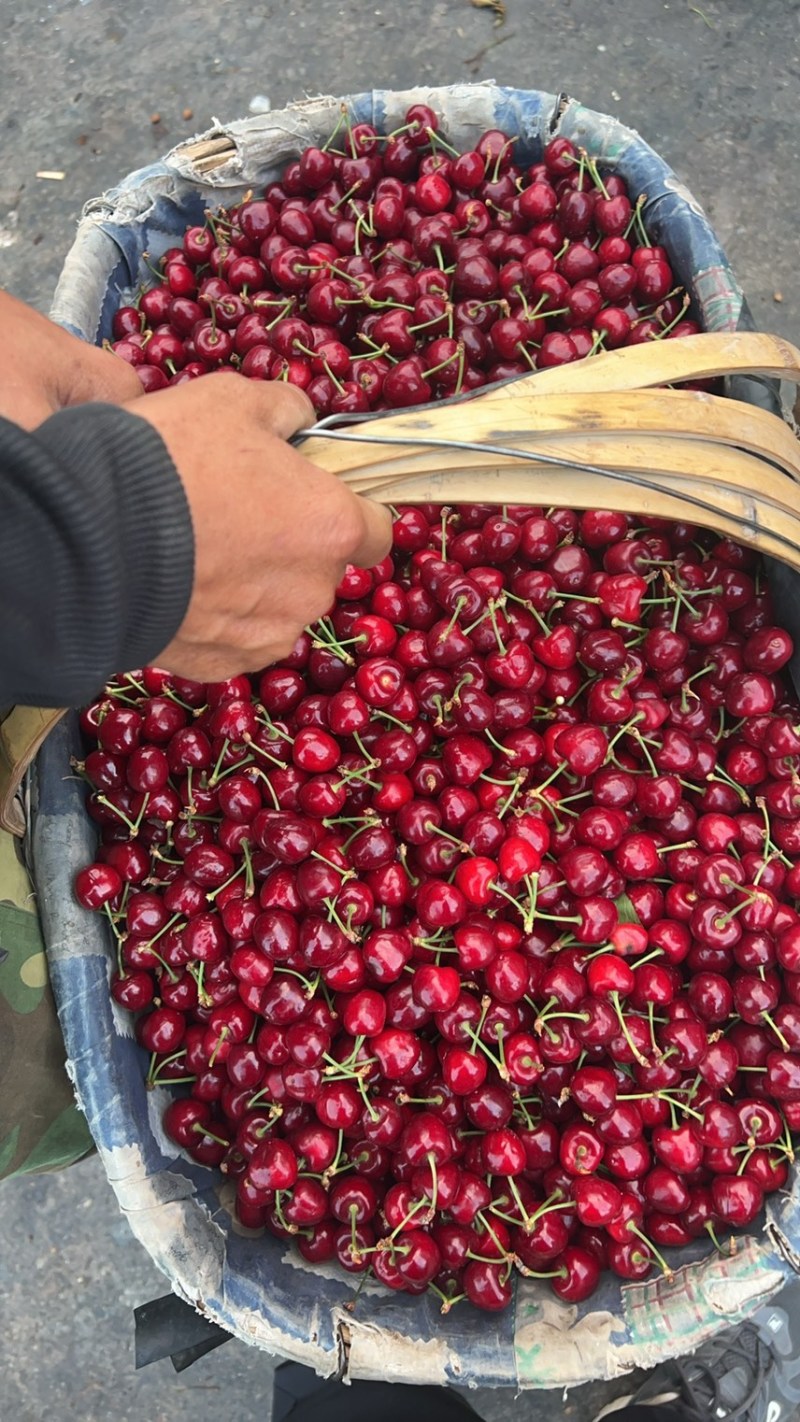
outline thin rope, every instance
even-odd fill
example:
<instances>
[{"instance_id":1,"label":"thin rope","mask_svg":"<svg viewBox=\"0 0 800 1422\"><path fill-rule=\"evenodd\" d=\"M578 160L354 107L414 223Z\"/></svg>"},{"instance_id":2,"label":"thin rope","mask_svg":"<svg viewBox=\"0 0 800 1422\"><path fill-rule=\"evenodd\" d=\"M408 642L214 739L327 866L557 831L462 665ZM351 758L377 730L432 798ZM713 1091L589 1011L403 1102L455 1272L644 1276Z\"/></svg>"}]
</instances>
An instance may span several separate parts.
<instances>
[{"instance_id":1,"label":"thin rope","mask_svg":"<svg viewBox=\"0 0 800 1422\"><path fill-rule=\"evenodd\" d=\"M422 435L412 436L362 434L316 426L299 432L294 439L324 438L349 442L401 446L443 448L490 454L538 464L570 469L631 484L638 488L672 495L681 499L692 507L712 516L720 514L718 506L690 493L668 489L629 471L600 467L550 455L493 444ZM733 518L743 527L756 533L765 532L778 543L797 553L798 544L777 531L764 526L757 518L749 519L740 515L726 513L726 518ZM741 496L741 489L721 481L717 486Z\"/></svg>"}]
</instances>

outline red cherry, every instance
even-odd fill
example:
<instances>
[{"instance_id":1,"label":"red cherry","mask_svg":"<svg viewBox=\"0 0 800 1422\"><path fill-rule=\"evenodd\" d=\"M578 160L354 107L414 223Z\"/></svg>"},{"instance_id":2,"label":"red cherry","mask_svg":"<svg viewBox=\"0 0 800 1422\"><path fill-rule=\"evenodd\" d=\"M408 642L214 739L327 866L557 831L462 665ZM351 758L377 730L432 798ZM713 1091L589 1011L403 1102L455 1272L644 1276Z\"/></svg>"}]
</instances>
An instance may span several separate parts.
<instances>
[{"instance_id":1,"label":"red cherry","mask_svg":"<svg viewBox=\"0 0 800 1422\"><path fill-rule=\"evenodd\" d=\"M580 1177L574 1182L573 1193L578 1217L582 1223L591 1227L602 1227L608 1224L618 1216L622 1203L622 1191L611 1181L600 1178Z\"/></svg>"},{"instance_id":2,"label":"red cherry","mask_svg":"<svg viewBox=\"0 0 800 1422\"><path fill-rule=\"evenodd\" d=\"M570 1303L578 1303L589 1297L594 1291L600 1279L600 1265L595 1257L577 1246L569 1244L564 1250L559 1259L559 1275L552 1280L553 1291L563 1300Z\"/></svg>"},{"instance_id":3,"label":"red cherry","mask_svg":"<svg viewBox=\"0 0 800 1422\"><path fill-rule=\"evenodd\" d=\"M96 863L79 871L75 880L75 894L82 907L89 909L98 909L111 902L122 892L122 878L119 872L109 864Z\"/></svg>"},{"instance_id":4,"label":"red cherry","mask_svg":"<svg viewBox=\"0 0 800 1422\"><path fill-rule=\"evenodd\" d=\"M465 1295L474 1306L487 1311L498 1311L508 1307L513 1297L510 1281L510 1270L503 1264L495 1264L478 1260L472 1260L464 1267L463 1284Z\"/></svg>"},{"instance_id":5,"label":"red cherry","mask_svg":"<svg viewBox=\"0 0 800 1422\"><path fill-rule=\"evenodd\" d=\"M711 1185L711 1195L715 1212L725 1223L737 1227L745 1226L754 1220L762 1208L763 1198L762 1189L752 1177L745 1175L723 1175L713 1178Z\"/></svg>"}]
</instances>

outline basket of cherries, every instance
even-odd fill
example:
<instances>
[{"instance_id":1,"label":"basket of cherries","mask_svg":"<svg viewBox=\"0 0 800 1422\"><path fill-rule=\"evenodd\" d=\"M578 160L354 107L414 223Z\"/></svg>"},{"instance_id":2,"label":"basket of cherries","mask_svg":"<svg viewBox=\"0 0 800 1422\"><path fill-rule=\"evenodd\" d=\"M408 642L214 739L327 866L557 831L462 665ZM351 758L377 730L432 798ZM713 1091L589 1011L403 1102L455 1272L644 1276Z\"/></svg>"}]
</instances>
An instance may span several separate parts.
<instances>
[{"instance_id":1,"label":"basket of cherries","mask_svg":"<svg viewBox=\"0 0 800 1422\"><path fill-rule=\"evenodd\" d=\"M504 498L502 472L486 497L397 499L392 554L375 569L348 568L332 606L278 666L206 686L148 667L124 674L49 740L39 771L39 818L66 813L77 827L63 866L35 833L39 861L69 883L79 906L46 908L48 936L80 926L84 947L52 964L78 1090L131 1224L182 1292L235 1333L330 1370L346 1335L355 1375L377 1370L380 1337L443 1341L447 1355L418 1353L418 1380L559 1384L614 1372L616 1350L636 1348L623 1292L650 1278L655 1308L691 1313L696 1341L781 1282L780 1236L791 1234L794 1139L800 1123L800 711L789 674L794 642L782 623L758 540L738 540L724 499L638 512L635 498L540 496L536 468ZM654 153L617 123L550 96L483 87L310 103L185 146L148 177L138 226L80 234L56 301L66 310L90 244L105 241L106 285L87 336L105 339L153 391L229 365L246 377L299 384L333 433L353 419L361 437L393 427L391 414L491 393L516 376L557 392L563 370L641 351L748 322L738 289L705 219ZM543 1341L537 1309L579 1342L527 1366L525 1347ZM671 1345L640 1327L637 1362L656 1361ZM68 753L86 785L53 783L55 758ZM67 1002L78 981L98 1005L91 1021ZM714 405L714 362L689 387ZM88 323L85 292L72 324Z\"/></svg>"}]
</instances>

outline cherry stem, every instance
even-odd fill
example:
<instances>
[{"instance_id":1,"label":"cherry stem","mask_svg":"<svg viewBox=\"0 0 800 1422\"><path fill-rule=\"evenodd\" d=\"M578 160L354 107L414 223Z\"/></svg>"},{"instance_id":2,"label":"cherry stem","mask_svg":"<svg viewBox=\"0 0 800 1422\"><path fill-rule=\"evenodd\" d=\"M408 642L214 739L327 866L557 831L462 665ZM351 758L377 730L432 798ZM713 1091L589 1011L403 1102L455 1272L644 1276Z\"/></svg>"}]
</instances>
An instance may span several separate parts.
<instances>
[{"instance_id":1,"label":"cherry stem","mask_svg":"<svg viewBox=\"0 0 800 1422\"><path fill-rule=\"evenodd\" d=\"M478 1023L477 1028L471 1028L465 1023L465 1030L474 1045L469 1051L474 1056L474 1049L479 1049L485 1054L495 1067L502 1079L507 1081L509 1076L508 1071L503 1061L496 1057L489 1047L480 1037L491 1002L490 997L486 996L482 1000L481 1009L481 1016Z\"/></svg>"},{"instance_id":2,"label":"cherry stem","mask_svg":"<svg viewBox=\"0 0 800 1422\"><path fill-rule=\"evenodd\" d=\"M524 1277L541 1278L562 1278L566 1277L567 1271L565 1267L554 1271L535 1271L523 1264L519 1257L515 1255L514 1260L517 1269ZM495 1260L490 1262L498 1263L500 1261Z\"/></svg>"},{"instance_id":3,"label":"cherry stem","mask_svg":"<svg viewBox=\"0 0 800 1422\"><path fill-rule=\"evenodd\" d=\"M512 1175L506 1177L509 1190L515 1201L522 1217L522 1226L524 1230L528 1234L532 1232L535 1222L535 1218L528 1215L521 1197L516 1181Z\"/></svg>"},{"instance_id":4,"label":"cherry stem","mask_svg":"<svg viewBox=\"0 0 800 1422\"><path fill-rule=\"evenodd\" d=\"M172 1063L186 1056L186 1049L183 1048L159 1062L157 1053L153 1052L151 1055L150 1065L146 1079L146 1085L150 1088L158 1084L159 1071ZM175 1079L170 1077L170 1085Z\"/></svg>"},{"instance_id":5,"label":"cherry stem","mask_svg":"<svg viewBox=\"0 0 800 1422\"><path fill-rule=\"evenodd\" d=\"M429 1208L429 1203L426 1197L425 1199L417 1200L408 1212L396 1227L387 1237L388 1243L391 1245L400 1233L404 1231L408 1225L416 1216L421 1210Z\"/></svg>"},{"instance_id":6,"label":"cherry stem","mask_svg":"<svg viewBox=\"0 0 800 1422\"><path fill-rule=\"evenodd\" d=\"M526 934L531 932L533 927L533 915L530 908L526 908L525 905L515 898L493 879L489 884L490 888L513 905L523 918L523 926Z\"/></svg>"},{"instance_id":7,"label":"cherry stem","mask_svg":"<svg viewBox=\"0 0 800 1422\"><path fill-rule=\"evenodd\" d=\"M291 745L294 745L294 737L272 720L265 708L262 706L258 708L257 713L270 732L270 739L283 739Z\"/></svg>"},{"instance_id":8,"label":"cherry stem","mask_svg":"<svg viewBox=\"0 0 800 1422\"><path fill-rule=\"evenodd\" d=\"M684 316L691 303L691 299L688 294L684 294L681 307L678 313L668 325L663 326L659 339L666 337L669 333L679 322Z\"/></svg>"},{"instance_id":9,"label":"cherry stem","mask_svg":"<svg viewBox=\"0 0 800 1422\"><path fill-rule=\"evenodd\" d=\"M793 867L793 861L786 856L774 843L771 836L771 824L766 803L762 796L756 796L756 806L763 818L765 830L765 839L764 852L773 857L778 857L788 869Z\"/></svg>"},{"instance_id":10,"label":"cherry stem","mask_svg":"<svg viewBox=\"0 0 800 1422\"><path fill-rule=\"evenodd\" d=\"M737 794L744 805L749 805L751 801L745 790L734 781L721 766L717 764L707 777L708 782L722 781L728 784Z\"/></svg>"},{"instance_id":11,"label":"cherry stem","mask_svg":"<svg viewBox=\"0 0 800 1422\"><path fill-rule=\"evenodd\" d=\"M769 1012L763 1011L761 1015L780 1042L782 1049L787 1053L791 1051L790 1045L785 1036L778 1027Z\"/></svg>"},{"instance_id":12,"label":"cherry stem","mask_svg":"<svg viewBox=\"0 0 800 1422\"><path fill-rule=\"evenodd\" d=\"M479 1210L476 1217L484 1227L503 1257L506 1255L503 1246L494 1229L491 1222L487 1217L484 1211ZM499 1262L496 1258L493 1262Z\"/></svg>"},{"instance_id":13,"label":"cherry stem","mask_svg":"<svg viewBox=\"0 0 800 1422\"><path fill-rule=\"evenodd\" d=\"M277 794L267 774L263 774L263 779L272 800L273 806L276 811L280 811L281 807Z\"/></svg>"},{"instance_id":14,"label":"cherry stem","mask_svg":"<svg viewBox=\"0 0 800 1422\"><path fill-rule=\"evenodd\" d=\"M648 1015L648 1022L650 1037L653 1053L658 1055L658 1044L656 1039L654 1021L654 1003L650 1000L647 1005Z\"/></svg>"},{"instance_id":15,"label":"cherry stem","mask_svg":"<svg viewBox=\"0 0 800 1422\"><path fill-rule=\"evenodd\" d=\"M640 1230L633 1220L629 1220L627 1224L628 1231L636 1235L646 1246L662 1270L668 1282L672 1282L674 1278L674 1272L668 1264L656 1246L648 1237L645 1233Z\"/></svg>"},{"instance_id":16,"label":"cherry stem","mask_svg":"<svg viewBox=\"0 0 800 1422\"><path fill-rule=\"evenodd\" d=\"M610 995L623 1035L634 1058L640 1066L648 1066L647 1061L638 1048L632 1038L622 1011L619 992L615 990Z\"/></svg>"},{"instance_id":17,"label":"cherry stem","mask_svg":"<svg viewBox=\"0 0 800 1422\"><path fill-rule=\"evenodd\" d=\"M363 1075L359 1073L356 1080L357 1088L372 1121L378 1120L378 1113L375 1109L368 1095L365 1081Z\"/></svg>"},{"instance_id":18,"label":"cherry stem","mask_svg":"<svg viewBox=\"0 0 800 1422\"><path fill-rule=\"evenodd\" d=\"M338 1132L337 1147L335 1157L331 1163L323 1173L321 1180L323 1188L327 1188L328 1180L337 1173L343 1150L344 1132L340 1129Z\"/></svg>"},{"instance_id":19,"label":"cherry stem","mask_svg":"<svg viewBox=\"0 0 800 1422\"><path fill-rule=\"evenodd\" d=\"M756 1148L755 1145L747 1145L742 1148L743 1152L742 1159L737 1168L737 1175L742 1176L747 1165Z\"/></svg>"},{"instance_id":20,"label":"cherry stem","mask_svg":"<svg viewBox=\"0 0 800 1422\"><path fill-rule=\"evenodd\" d=\"M203 1135L227 1149L230 1147L230 1142L215 1134L200 1122L196 1121L192 1127L193 1133ZM208 1064L213 1065L213 1058Z\"/></svg>"},{"instance_id":21,"label":"cherry stem","mask_svg":"<svg viewBox=\"0 0 800 1422\"><path fill-rule=\"evenodd\" d=\"M458 372L456 384L453 393L455 397L461 395L466 365L465 347L463 341L457 342L458 356ZM450 323L452 329L452 310L450 316Z\"/></svg>"},{"instance_id":22,"label":"cherry stem","mask_svg":"<svg viewBox=\"0 0 800 1422\"><path fill-rule=\"evenodd\" d=\"M658 774L658 771L645 739L635 725L630 731L632 737L639 745L650 769L651 773L655 778Z\"/></svg>"},{"instance_id":23,"label":"cherry stem","mask_svg":"<svg viewBox=\"0 0 800 1422\"><path fill-rule=\"evenodd\" d=\"M530 600L521 597L505 589L504 595L504 599L509 599L523 606L533 617L539 626L543 634L548 635L551 630L550 626L541 615Z\"/></svg>"},{"instance_id":24,"label":"cherry stem","mask_svg":"<svg viewBox=\"0 0 800 1422\"><path fill-rule=\"evenodd\" d=\"M724 1252L715 1230L714 1226L711 1221L706 1221L704 1225L705 1230L709 1236L717 1251L721 1254Z\"/></svg>"},{"instance_id":25,"label":"cherry stem","mask_svg":"<svg viewBox=\"0 0 800 1422\"><path fill-rule=\"evenodd\" d=\"M643 208L647 201L647 195L643 193L637 199L631 221L635 224L641 245L647 247L651 246L649 235L645 228L642 215ZM629 225L625 235L630 229L630 223Z\"/></svg>"},{"instance_id":26,"label":"cherry stem","mask_svg":"<svg viewBox=\"0 0 800 1422\"><path fill-rule=\"evenodd\" d=\"M172 928L178 923L181 918L181 913L175 913L162 927L157 933L152 936L143 947L150 952L154 944ZM185 923L181 923L181 928L185 927Z\"/></svg>"},{"instance_id":27,"label":"cherry stem","mask_svg":"<svg viewBox=\"0 0 800 1422\"><path fill-rule=\"evenodd\" d=\"M136 698L126 695L125 691L120 687L115 687L111 685L107 685L104 689L104 694L112 698L116 701L134 707L139 706L140 698ZM71 758L71 765L76 769L80 763Z\"/></svg>"},{"instance_id":28,"label":"cherry stem","mask_svg":"<svg viewBox=\"0 0 800 1422\"><path fill-rule=\"evenodd\" d=\"M500 634L497 622L496 612L499 605L494 599L490 599L488 606L488 610L498 647L501 655L506 655L506 648Z\"/></svg>"},{"instance_id":29,"label":"cherry stem","mask_svg":"<svg viewBox=\"0 0 800 1422\"><path fill-rule=\"evenodd\" d=\"M794 1161L795 1155L791 1133L788 1123L782 1113L781 1114L783 1125L783 1135L780 1143L783 1151L790 1163Z\"/></svg>"},{"instance_id":30,"label":"cherry stem","mask_svg":"<svg viewBox=\"0 0 800 1422\"><path fill-rule=\"evenodd\" d=\"M276 973L293 976L300 980L304 984L306 991L306 997L310 1000L316 991L320 980L320 973L316 974L315 978L309 979L297 970L289 968L282 964L276 969Z\"/></svg>"},{"instance_id":31,"label":"cherry stem","mask_svg":"<svg viewBox=\"0 0 800 1422\"><path fill-rule=\"evenodd\" d=\"M502 819L508 811L524 785L526 777L525 773L521 772L516 778L512 789L508 796L499 804L496 811L498 818Z\"/></svg>"},{"instance_id":32,"label":"cherry stem","mask_svg":"<svg viewBox=\"0 0 800 1422\"><path fill-rule=\"evenodd\" d=\"M274 767L283 769L285 763L251 739L250 743L251 749L268 760Z\"/></svg>"},{"instance_id":33,"label":"cherry stem","mask_svg":"<svg viewBox=\"0 0 800 1422\"><path fill-rule=\"evenodd\" d=\"M213 1005L212 999L206 991L204 985L205 963L201 961L199 964L195 962L187 965L187 970L194 979L198 990L198 998L200 1006L204 1007L209 1007Z\"/></svg>"},{"instance_id":34,"label":"cherry stem","mask_svg":"<svg viewBox=\"0 0 800 1422\"><path fill-rule=\"evenodd\" d=\"M447 840L459 849L462 853L467 854L473 853L468 844L447 831L436 825L431 821L427 821L424 827L429 833L435 834Z\"/></svg>"},{"instance_id":35,"label":"cherry stem","mask_svg":"<svg viewBox=\"0 0 800 1422\"><path fill-rule=\"evenodd\" d=\"M428 1290L442 1300L440 1312L443 1316L447 1315L454 1306L467 1296L463 1293L450 1296L445 1295L441 1289L431 1281L428 1285Z\"/></svg>"},{"instance_id":36,"label":"cherry stem","mask_svg":"<svg viewBox=\"0 0 800 1422\"><path fill-rule=\"evenodd\" d=\"M213 1068L218 1052L229 1034L230 1029L226 1023L220 1029L218 1039L213 1051L209 1059L209 1068Z\"/></svg>"},{"instance_id":37,"label":"cherry stem","mask_svg":"<svg viewBox=\"0 0 800 1422\"><path fill-rule=\"evenodd\" d=\"M252 897L254 892L254 880L252 866L252 860L248 841L245 839L240 843L244 861L221 885L206 894L206 900L213 904L220 893L227 888L244 874L246 883L246 897Z\"/></svg>"},{"instance_id":38,"label":"cherry stem","mask_svg":"<svg viewBox=\"0 0 800 1422\"><path fill-rule=\"evenodd\" d=\"M435 1213L438 1199L438 1173L435 1152L429 1151L427 1155L428 1162L431 1170L432 1181L432 1185L430 1206L432 1215Z\"/></svg>"},{"instance_id":39,"label":"cherry stem","mask_svg":"<svg viewBox=\"0 0 800 1422\"><path fill-rule=\"evenodd\" d=\"M282 1228L291 1236L298 1234L298 1226L287 1221L283 1213L281 1197L286 1191L276 1190L273 1205L275 1213Z\"/></svg>"},{"instance_id":40,"label":"cherry stem","mask_svg":"<svg viewBox=\"0 0 800 1422\"><path fill-rule=\"evenodd\" d=\"M358 941L358 937L353 931L351 926L344 924L336 908L335 901L329 897L325 897L323 901L329 921L333 922L343 935L349 942L354 943Z\"/></svg>"}]
</instances>

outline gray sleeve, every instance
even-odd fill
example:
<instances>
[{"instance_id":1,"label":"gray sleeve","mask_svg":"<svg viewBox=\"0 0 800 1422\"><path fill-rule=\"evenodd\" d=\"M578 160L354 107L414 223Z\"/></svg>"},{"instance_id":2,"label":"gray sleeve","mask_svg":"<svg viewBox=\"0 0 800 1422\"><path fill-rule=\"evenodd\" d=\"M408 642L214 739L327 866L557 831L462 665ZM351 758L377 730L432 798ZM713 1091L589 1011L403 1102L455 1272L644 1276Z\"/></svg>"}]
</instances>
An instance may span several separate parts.
<instances>
[{"instance_id":1,"label":"gray sleeve","mask_svg":"<svg viewBox=\"0 0 800 1422\"><path fill-rule=\"evenodd\" d=\"M159 654L175 634L185 615L193 585L194 541L189 506L179 475L163 442L151 426L131 413L109 405L89 404L57 413L31 434L0 418L0 704L79 705L94 696L114 672L141 666Z\"/></svg>"}]
</instances>

